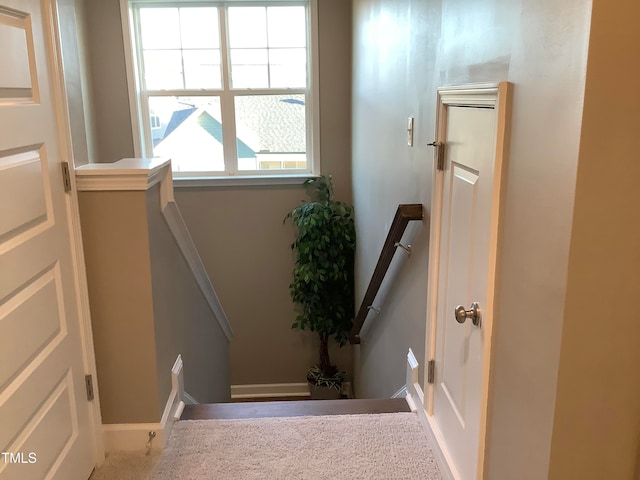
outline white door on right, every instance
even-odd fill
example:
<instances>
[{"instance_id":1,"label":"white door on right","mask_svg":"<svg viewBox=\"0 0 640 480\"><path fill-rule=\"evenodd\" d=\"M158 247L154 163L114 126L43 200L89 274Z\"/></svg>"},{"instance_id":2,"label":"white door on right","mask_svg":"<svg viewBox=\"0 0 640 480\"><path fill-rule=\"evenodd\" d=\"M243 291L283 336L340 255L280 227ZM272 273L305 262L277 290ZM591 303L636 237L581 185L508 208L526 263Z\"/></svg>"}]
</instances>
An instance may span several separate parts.
<instances>
[{"instance_id":1,"label":"white door on right","mask_svg":"<svg viewBox=\"0 0 640 480\"><path fill-rule=\"evenodd\" d=\"M504 123L496 104L464 105L463 101L453 101L440 111L440 138L445 146L441 187L437 287L435 361L432 418L440 431L441 446L449 460L452 472L462 480L469 480L481 477L482 466L480 456L483 445L487 390L488 359L494 283L501 166L502 155L497 155L497 146L503 137Z\"/></svg>"}]
</instances>

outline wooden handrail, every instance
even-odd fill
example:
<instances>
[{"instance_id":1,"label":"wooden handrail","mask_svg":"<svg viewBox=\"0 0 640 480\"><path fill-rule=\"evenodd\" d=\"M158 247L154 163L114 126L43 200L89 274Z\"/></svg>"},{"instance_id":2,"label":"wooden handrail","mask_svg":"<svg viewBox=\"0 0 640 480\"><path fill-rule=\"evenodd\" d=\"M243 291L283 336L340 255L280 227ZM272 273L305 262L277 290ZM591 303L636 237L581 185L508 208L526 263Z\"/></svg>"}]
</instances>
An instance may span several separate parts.
<instances>
[{"instance_id":1,"label":"wooden handrail","mask_svg":"<svg viewBox=\"0 0 640 480\"><path fill-rule=\"evenodd\" d=\"M370 309L382 283L397 248L409 221L418 220L422 220L423 216L423 204L403 204L399 205L384 244L376 266L365 294L361 305L354 320L354 324L350 334L350 344L360 344L360 339L359 335Z\"/></svg>"}]
</instances>

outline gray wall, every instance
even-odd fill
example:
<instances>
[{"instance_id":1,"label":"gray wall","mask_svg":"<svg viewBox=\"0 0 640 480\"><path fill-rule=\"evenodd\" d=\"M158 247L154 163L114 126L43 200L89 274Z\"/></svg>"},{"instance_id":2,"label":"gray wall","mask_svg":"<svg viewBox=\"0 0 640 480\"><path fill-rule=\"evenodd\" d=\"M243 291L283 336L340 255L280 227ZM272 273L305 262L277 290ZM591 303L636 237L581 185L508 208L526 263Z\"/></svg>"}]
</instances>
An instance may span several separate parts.
<instances>
[{"instance_id":1,"label":"gray wall","mask_svg":"<svg viewBox=\"0 0 640 480\"><path fill-rule=\"evenodd\" d=\"M81 0L59 0L57 4L60 29L61 42L63 53L63 69L73 148L74 164L78 166L93 162L94 157L93 140L93 123L90 99L91 95L91 82L89 76L89 61L87 49L87 27L85 17L85 3Z\"/></svg>"},{"instance_id":2,"label":"gray wall","mask_svg":"<svg viewBox=\"0 0 640 480\"><path fill-rule=\"evenodd\" d=\"M359 244L357 263L357 292L361 299L397 203L423 203L430 212L433 152L425 145L434 139L436 86L506 80L515 83L510 155L505 181L505 196L498 270L498 299L495 324L487 476L490 480L547 478L566 287L571 224L580 133L591 3L587 0L552 1L526 0L354 0L353 189ZM390 286L380 315L366 333L356 359L357 395L382 397L391 395L404 381L407 351L410 346L424 365L427 277L428 221L412 235L413 252ZM406 146L406 121L411 114L416 118L415 148Z\"/></svg>"},{"instance_id":3,"label":"gray wall","mask_svg":"<svg viewBox=\"0 0 640 480\"><path fill-rule=\"evenodd\" d=\"M241 384L304 382L305 372L317 359L316 336L290 330L295 314L288 292L293 263L289 246L294 237L292 227L282 225L283 216L306 196L301 187L281 187L203 188L176 188L176 199L235 332L231 350L231 383ZM320 141L322 172L333 174L337 199L351 202L350 137L351 71L351 2L343 0L319 0L320 108ZM96 128L96 162L111 162L134 155L126 80L119 0L86 0L87 19ZM347 347L335 353L334 359L342 369L352 370L352 348Z\"/></svg>"},{"instance_id":4,"label":"gray wall","mask_svg":"<svg viewBox=\"0 0 640 480\"><path fill-rule=\"evenodd\" d=\"M149 244L148 254L150 259L155 340L156 365L159 400L163 406L171 390L171 377L167 374L171 369L179 353L182 357L184 368L184 390L202 404L230 401L229 342L212 313L159 208L160 202L158 185L147 193L146 197Z\"/></svg>"},{"instance_id":5,"label":"gray wall","mask_svg":"<svg viewBox=\"0 0 640 480\"><path fill-rule=\"evenodd\" d=\"M234 336L231 346L231 384L293 383L304 382L307 369L318 361L316 334L290 330L295 316L288 289L292 274L293 258L289 246L293 240L294 230L290 225L282 226L283 215L305 196L304 190L298 187L227 188L221 189L177 189L176 194L177 201L234 330ZM351 349L345 348L334 352L332 360L351 372Z\"/></svg>"},{"instance_id":6,"label":"gray wall","mask_svg":"<svg viewBox=\"0 0 640 480\"><path fill-rule=\"evenodd\" d=\"M86 38L88 42L91 102L93 114L95 152L91 162L111 163L124 158L134 157L134 145L125 66L124 50L119 0L85 0Z\"/></svg>"}]
</instances>

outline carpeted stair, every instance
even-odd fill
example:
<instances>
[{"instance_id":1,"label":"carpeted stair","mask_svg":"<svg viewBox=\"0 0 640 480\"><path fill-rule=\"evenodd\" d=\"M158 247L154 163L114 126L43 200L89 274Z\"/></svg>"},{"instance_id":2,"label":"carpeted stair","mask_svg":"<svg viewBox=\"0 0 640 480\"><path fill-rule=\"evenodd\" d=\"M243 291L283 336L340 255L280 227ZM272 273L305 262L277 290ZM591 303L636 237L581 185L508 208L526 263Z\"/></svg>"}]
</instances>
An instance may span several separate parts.
<instances>
[{"instance_id":1,"label":"carpeted stair","mask_svg":"<svg viewBox=\"0 0 640 480\"><path fill-rule=\"evenodd\" d=\"M160 455L128 454L111 453L104 465L95 470L91 480L330 480L338 479L353 480L442 480L441 476L417 414L411 412L404 399L357 400L318 400L233 403L185 406L181 420L174 424L167 446Z\"/></svg>"},{"instance_id":2,"label":"carpeted stair","mask_svg":"<svg viewBox=\"0 0 640 480\"><path fill-rule=\"evenodd\" d=\"M337 415L372 414L410 412L409 406L404 398L394 399L352 399L330 400L311 400L259 402L225 403L193 405L186 405L180 420L229 419L241 419L275 417L291 417L304 416Z\"/></svg>"}]
</instances>

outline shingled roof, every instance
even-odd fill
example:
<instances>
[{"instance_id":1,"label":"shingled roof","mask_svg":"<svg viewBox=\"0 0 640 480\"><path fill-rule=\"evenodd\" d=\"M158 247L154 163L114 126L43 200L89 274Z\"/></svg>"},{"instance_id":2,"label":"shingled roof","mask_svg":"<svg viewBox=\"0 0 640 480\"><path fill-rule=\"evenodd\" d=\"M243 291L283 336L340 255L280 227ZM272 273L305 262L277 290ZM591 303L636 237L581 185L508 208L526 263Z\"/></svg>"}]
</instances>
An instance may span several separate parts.
<instances>
[{"instance_id":1,"label":"shingled roof","mask_svg":"<svg viewBox=\"0 0 640 480\"><path fill-rule=\"evenodd\" d=\"M305 125L305 114L304 101L297 98L283 98L283 96L244 96L236 98L242 103L242 107L237 114L236 119L238 124L237 133L238 140L237 145L239 158L254 158L258 152L278 153L283 152L297 152L302 153L306 151L305 129L300 127ZM189 118L193 115L197 115L196 123L222 144L222 125L216 114L203 107L191 107L180 110L174 111L172 115L159 145L166 139ZM270 128L263 128L266 124Z\"/></svg>"},{"instance_id":2,"label":"shingled roof","mask_svg":"<svg viewBox=\"0 0 640 480\"><path fill-rule=\"evenodd\" d=\"M279 94L278 96L249 96L237 97L237 101L242 102L242 114L236 113L236 119L239 125L238 130L242 130L241 126L257 134L257 138L245 139L256 151L266 151L274 153L283 152L295 152L302 153L306 151L305 118L306 113L303 101L296 98L284 98ZM268 124L270 128L260 128Z\"/></svg>"}]
</instances>

